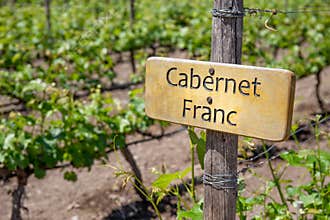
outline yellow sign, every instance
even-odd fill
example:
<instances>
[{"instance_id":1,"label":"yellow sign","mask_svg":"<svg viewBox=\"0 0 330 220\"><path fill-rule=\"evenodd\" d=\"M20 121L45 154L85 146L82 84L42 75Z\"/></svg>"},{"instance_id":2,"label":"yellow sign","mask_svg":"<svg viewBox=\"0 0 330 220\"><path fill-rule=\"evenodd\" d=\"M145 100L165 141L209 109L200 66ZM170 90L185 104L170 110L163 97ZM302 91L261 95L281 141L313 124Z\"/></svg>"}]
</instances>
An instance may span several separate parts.
<instances>
[{"instance_id":1,"label":"yellow sign","mask_svg":"<svg viewBox=\"0 0 330 220\"><path fill-rule=\"evenodd\" d=\"M219 131L275 141L285 140L289 135L291 123L295 85L295 75L291 71L280 69L265 68L249 66L208 62L169 58L152 57L147 60L146 69L146 83L145 96L146 114L152 118Z\"/></svg>"}]
</instances>

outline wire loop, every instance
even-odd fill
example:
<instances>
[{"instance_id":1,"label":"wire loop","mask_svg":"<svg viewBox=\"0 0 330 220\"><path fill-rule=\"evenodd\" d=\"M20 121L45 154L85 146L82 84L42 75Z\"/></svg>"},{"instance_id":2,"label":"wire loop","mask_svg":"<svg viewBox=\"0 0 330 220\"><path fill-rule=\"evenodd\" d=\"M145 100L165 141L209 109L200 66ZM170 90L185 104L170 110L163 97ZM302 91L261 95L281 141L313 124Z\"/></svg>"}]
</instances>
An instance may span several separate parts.
<instances>
[{"instance_id":1,"label":"wire loop","mask_svg":"<svg viewBox=\"0 0 330 220\"><path fill-rule=\"evenodd\" d=\"M204 173L203 176L203 183L206 185L210 185L214 188L219 190L228 189L233 189L237 188L237 175L235 174L218 174L212 175L208 173Z\"/></svg>"},{"instance_id":2,"label":"wire loop","mask_svg":"<svg viewBox=\"0 0 330 220\"><path fill-rule=\"evenodd\" d=\"M272 31L276 32L277 30L273 27L271 27L268 23L272 18L272 17L278 13L276 12L278 11L274 10L273 11L269 18L266 19L264 23L265 28Z\"/></svg>"},{"instance_id":3,"label":"wire loop","mask_svg":"<svg viewBox=\"0 0 330 220\"><path fill-rule=\"evenodd\" d=\"M225 9L215 9L215 8L211 10L211 13L213 17L221 18L226 17L233 18L238 17L242 17L246 15L260 15L268 13L270 13L272 16L278 14L292 14L305 13L303 14L310 13L330 13L330 8L324 8L324 7L319 9L317 8L313 8L311 9L307 7L307 8L296 9L294 10L288 11L276 9L270 9L250 8L244 8L243 11L238 10L237 5L236 3L236 6L232 9L233 8Z\"/></svg>"},{"instance_id":4,"label":"wire loop","mask_svg":"<svg viewBox=\"0 0 330 220\"><path fill-rule=\"evenodd\" d=\"M237 9L236 8L232 9L217 9L213 8L211 12L213 17L222 18L224 17L229 18L233 18L242 17L244 16L244 12L240 11Z\"/></svg>"}]
</instances>

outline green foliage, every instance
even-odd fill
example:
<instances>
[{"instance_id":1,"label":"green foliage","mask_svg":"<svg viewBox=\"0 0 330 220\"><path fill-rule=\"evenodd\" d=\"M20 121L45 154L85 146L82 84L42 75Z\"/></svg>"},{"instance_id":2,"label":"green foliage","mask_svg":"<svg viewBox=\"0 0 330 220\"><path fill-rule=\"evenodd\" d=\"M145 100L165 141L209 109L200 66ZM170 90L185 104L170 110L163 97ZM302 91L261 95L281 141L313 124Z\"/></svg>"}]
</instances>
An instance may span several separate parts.
<instances>
[{"instance_id":1,"label":"green foliage","mask_svg":"<svg viewBox=\"0 0 330 220\"><path fill-rule=\"evenodd\" d=\"M187 218L193 220L202 220L203 218L203 201L198 202L200 203L194 203L192 208L190 210L186 211L179 209L177 212L177 219L180 220Z\"/></svg>"},{"instance_id":2,"label":"green foliage","mask_svg":"<svg viewBox=\"0 0 330 220\"><path fill-rule=\"evenodd\" d=\"M189 128L191 129L188 129L188 133L192 144L196 146L196 150L198 157L198 159L202 169L204 169L204 158L206 150L206 135L205 131L201 131L200 133L200 137L197 135L193 128Z\"/></svg>"},{"instance_id":3,"label":"green foliage","mask_svg":"<svg viewBox=\"0 0 330 220\"><path fill-rule=\"evenodd\" d=\"M289 165L306 168L310 173L312 181L306 184L296 186L289 184L284 184L288 182L292 182L292 180L286 180L288 181L280 180L281 187L285 187L285 192L284 196L286 202L297 208L298 203L302 203L302 209L297 210L304 219L308 216L313 216L313 219L326 219L330 212L329 202L330 200L330 184L325 182L325 178L329 178L329 168L327 167L330 162L328 152L324 152L318 155L317 150L308 150L308 156L306 150L302 150L298 152L288 152L281 154L281 157L287 161ZM277 187L273 180L268 181L264 192L253 197L245 197L242 195L243 191L241 191L237 203L237 211L241 219L247 219L247 214L257 206L262 206L263 210L260 216L256 216L252 219L293 219L294 213L284 204L273 199L270 192ZM321 167L315 164L321 164ZM326 156L322 154L325 153Z\"/></svg>"},{"instance_id":4,"label":"green foliage","mask_svg":"<svg viewBox=\"0 0 330 220\"><path fill-rule=\"evenodd\" d=\"M187 206L182 210L181 204L183 200L181 196L179 188L177 184L181 182L189 193L192 196L191 190L194 190L183 180L191 170L191 166L181 171L170 173L160 173L157 171L153 171L158 177L152 182L150 186L146 185L142 182L132 173L118 168L120 161L117 161L116 166L110 166L116 170L115 174L117 178L118 177L124 177L123 184L126 187L127 182L131 182L134 187L140 191L151 204L160 220L163 219L158 208L159 203L163 200L165 196L174 196L178 199L177 203L178 213L181 217L180 218L193 216L195 220L201 219L202 215L202 202L196 203L195 202L191 209L187 211L184 210L189 208ZM139 182L138 186L132 179L132 178ZM192 201L194 199L191 197Z\"/></svg>"},{"instance_id":5,"label":"green foliage","mask_svg":"<svg viewBox=\"0 0 330 220\"><path fill-rule=\"evenodd\" d=\"M185 169L185 170L172 173L167 173L159 175L157 179L152 183L153 188L157 191L165 191L169 189L170 184L176 180L181 180L190 172L191 168L189 167Z\"/></svg>"},{"instance_id":6,"label":"green foliage","mask_svg":"<svg viewBox=\"0 0 330 220\"><path fill-rule=\"evenodd\" d=\"M300 186L296 186L288 185L286 189L288 197L288 200L293 202L297 201L301 201L304 207L303 214L311 214L318 218L326 217L330 215L330 208L329 204L330 200L330 183L326 183L326 178L330 178L330 153L319 149L320 150L301 150L297 152L292 152L294 151L284 153L280 156L284 159L292 166L303 167L307 169L312 179L310 183Z\"/></svg>"},{"instance_id":7,"label":"green foliage","mask_svg":"<svg viewBox=\"0 0 330 220\"><path fill-rule=\"evenodd\" d=\"M329 41L326 40L326 37L329 33L329 27L330 21L329 16L324 16L324 14L316 12L302 13L287 15L279 14L272 17L271 21L272 25L278 30L275 32L262 28L263 22L257 19L254 20L248 17L244 20L247 26L244 41L243 53L244 59L253 64L264 65L275 67L291 69L296 73L298 77L305 76L320 71L325 65L329 65L329 50L324 49L329 47ZM289 5L288 11L306 7L310 11L317 11L328 6L326 2L319 0L311 2L301 0L293 4ZM279 1L272 1L262 2L248 1L244 3L249 7L266 8L274 9L272 8L280 9L284 8L283 2ZM262 17L265 21L267 17Z\"/></svg>"},{"instance_id":8,"label":"green foliage","mask_svg":"<svg viewBox=\"0 0 330 220\"><path fill-rule=\"evenodd\" d=\"M252 197L246 197L243 195L244 191L244 180L240 180L239 185L239 195L237 201L237 212L241 220L246 220L249 212L253 211L256 206L263 207L262 212L258 215L254 216L253 219L292 219L295 214L289 208L288 204L296 208L299 202L303 208L299 212L303 219L308 216L313 216L314 219L326 219L330 214L330 183L326 181L330 178L330 152L320 149L319 142L322 135L329 140L329 135L321 131L318 124L320 118L317 116L314 131L315 139L318 149L305 149L297 151L288 151L281 154L281 158L285 160L288 165L307 169L312 180L307 184L296 186L289 184L294 180L285 180L281 179L285 170L279 171L275 169L270 161L267 163L274 179L266 181L266 186L263 192ZM200 138L193 128L189 128L188 131L191 143L202 148L202 153L200 161L204 161L205 149L205 133L201 131ZM193 218L195 210L197 213L196 220L198 216L200 210L195 202L193 208L187 211L178 210L178 217L184 217ZM273 190L277 190L281 198L281 202L276 201L271 194ZM252 141L249 137L244 140L249 143ZM265 159L269 160L268 152ZM300 145L296 138L296 144ZM294 124L293 130L297 129ZM286 190L283 192L282 188ZM202 162L201 167L203 168Z\"/></svg>"},{"instance_id":9,"label":"green foliage","mask_svg":"<svg viewBox=\"0 0 330 220\"><path fill-rule=\"evenodd\" d=\"M82 3L76 0L65 3L59 2L52 2L52 28L51 33L46 33L46 24L43 5L39 3L23 4L17 4L14 9L8 6L2 6L0 14L0 26L1 32L0 49L2 53L0 60L0 66L9 69L19 69L29 63L36 69L40 71L46 82L54 81L68 88L72 85L72 81L80 82L85 81L78 86L88 87L103 83L100 79L105 77L111 80L116 76L113 70L113 61L109 55L112 52L124 52L133 49L138 51L157 46L183 49L188 51L190 55L201 59L208 60L210 55L211 25L211 16L209 12L212 7L211 3L207 1L183 1L179 3L173 0L162 2L146 0L136 2L136 18L133 29L130 28L128 7L128 3L120 0L110 4L104 1L90 1ZM324 66L329 65L330 54L328 49L330 45L326 38L329 34L330 18L321 13L316 13L280 14L272 17L271 24L279 31L275 32L269 30L264 27L264 21L270 16L266 13L259 18L252 16L246 16L244 26L243 64L260 65L292 69L299 77L320 71ZM258 2L245 0L245 7L255 8L284 9L283 1L276 1ZM313 1L312 5L308 0L300 0L299 3L285 10L295 10L298 4L300 9L311 6L315 9L329 6L322 0ZM143 54L138 61L142 62L148 54Z\"/></svg>"},{"instance_id":10,"label":"green foliage","mask_svg":"<svg viewBox=\"0 0 330 220\"><path fill-rule=\"evenodd\" d=\"M321 150L317 151L309 149L304 149L306 150L301 150L297 152L293 151L283 153L281 156L284 159L292 166L302 166L308 169L309 172L314 175L314 172L317 170L323 174L328 175L330 175L330 153L326 151ZM317 175L321 175L316 173L315 173Z\"/></svg>"},{"instance_id":11,"label":"green foliage","mask_svg":"<svg viewBox=\"0 0 330 220\"><path fill-rule=\"evenodd\" d=\"M55 167L59 163L69 163L75 167L92 167L94 159L106 158L106 150L109 145L113 136L117 147L125 147L125 135L135 131L137 129L145 129L153 122L144 115L144 105L139 90L133 90L130 95L130 103L128 109L121 110L113 116L108 115L115 109L115 105L111 96L102 96L99 89L94 89L87 100L74 100L70 92L47 84L39 80L33 80L17 89L17 94L26 100L28 107L35 112L27 115L13 112L10 114L8 119L2 119L0 125L2 132L0 136L0 163L10 170L33 168L36 177L41 178L45 176L47 169ZM70 180L76 179L72 173L66 173L64 177Z\"/></svg>"},{"instance_id":12,"label":"green foliage","mask_svg":"<svg viewBox=\"0 0 330 220\"><path fill-rule=\"evenodd\" d=\"M301 219L326 219L330 214L330 208L329 204L330 200L330 184L328 180L330 176L330 153L325 150L321 150L320 145L320 138L324 138L324 141L329 140L327 135L320 135L324 133L320 129L318 123L320 118L316 118L316 125L314 129L314 132L317 149L304 149L297 151L288 151L280 154L281 158L284 159L288 166L292 166L307 170L311 180L307 183L296 185L293 180L286 180L282 179L285 168L281 171L278 169L274 169L271 161L267 162L273 177L272 181L267 179L265 188L263 192L258 194L253 197L243 197L244 187L239 193L239 197L237 203L237 211L241 219L247 219L248 213L258 206L263 208L261 213L252 219L293 219L295 215L301 216ZM273 198L272 193L273 190L277 190L281 198L280 202ZM298 210L293 212L291 207L294 207ZM269 159L268 154L267 155L267 159Z\"/></svg>"},{"instance_id":13,"label":"green foliage","mask_svg":"<svg viewBox=\"0 0 330 220\"><path fill-rule=\"evenodd\" d=\"M64 179L68 180L69 181L74 181L72 182L77 181L77 176L75 172L73 171L66 171L64 174Z\"/></svg>"},{"instance_id":14,"label":"green foliage","mask_svg":"<svg viewBox=\"0 0 330 220\"><path fill-rule=\"evenodd\" d=\"M254 197L251 197L247 198L241 195L242 191L240 191L237 200L237 211L239 215L240 220L246 220L247 218L247 213L253 210L254 206L258 204L259 205L261 205L264 199L264 197L263 195L259 195Z\"/></svg>"},{"instance_id":15,"label":"green foliage","mask_svg":"<svg viewBox=\"0 0 330 220\"><path fill-rule=\"evenodd\" d=\"M157 179L153 182L151 186L152 188L152 197L158 198L157 199L155 204L159 204L163 198L167 195L171 195L172 194L178 197L180 197L180 193L177 187L173 187L173 185L172 184L179 181L185 184L183 178L190 172L191 168L189 167L184 170L172 173L170 173L160 174ZM189 186L185 185L187 190L190 191Z\"/></svg>"}]
</instances>

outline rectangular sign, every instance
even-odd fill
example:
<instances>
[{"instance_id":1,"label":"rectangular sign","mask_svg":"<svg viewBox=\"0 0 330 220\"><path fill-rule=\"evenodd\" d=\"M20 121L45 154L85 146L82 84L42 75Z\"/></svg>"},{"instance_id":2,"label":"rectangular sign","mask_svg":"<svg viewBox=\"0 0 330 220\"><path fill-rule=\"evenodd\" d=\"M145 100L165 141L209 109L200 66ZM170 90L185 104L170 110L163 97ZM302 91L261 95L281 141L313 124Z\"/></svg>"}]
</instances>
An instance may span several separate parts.
<instances>
[{"instance_id":1,"label":"rectangular sign","mask_svg":"<svg viewBox=\"0 0 330 220\"><path fill-rule=\"evenodd\" d=\"M145 103L146 113L149 117L162 120L214 130L275 141L280 141L287 138L290 132L295 85L295 75L290 71L281 69L265 68L249 66L208 62L169 58L153 57L147 60L146 67Z\"/></svg>"}]
</instances>

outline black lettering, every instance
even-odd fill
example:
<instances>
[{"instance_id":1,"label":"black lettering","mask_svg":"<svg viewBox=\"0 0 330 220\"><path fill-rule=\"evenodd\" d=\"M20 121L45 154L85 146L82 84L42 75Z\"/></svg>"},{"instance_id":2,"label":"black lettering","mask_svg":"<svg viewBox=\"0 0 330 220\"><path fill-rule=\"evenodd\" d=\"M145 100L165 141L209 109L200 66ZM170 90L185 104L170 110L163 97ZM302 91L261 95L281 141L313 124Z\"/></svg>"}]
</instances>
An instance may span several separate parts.
<instances>
[{"instance_id":1,"label":"black lettering","mask_svg":"<svg viewBox=\"0 0 330 220\"><path fill-rule=\"evenodd\" d=\"M181 76L184 76L184 78L180 80L179 81L178 83L180 87L184 87L187 88L188 84L188 78L187 74L183 73L178 74Z\"/></svg>"},{"instance_id":2,"label":"black lettering","mask_svg":"<svg viewBox=\"0 0 330 220\"><path fill-rule=\"evenodd\" d=\"M200 109L203 107L195 105L194 106L194 112L193 116L194 120L196 117L196 113L197 111L195 110Z\"/></svg>"},{"instance_id":3,"label":"black lettering","mask_svg":"<svg viewBox=\"0 0 330 220\"><path fill-rule=\"evenodd\" d=\"M234 123L230 120L231 115L233 114L237 114L237 112L235 111L230 111L227 116L227 121L230 125L234 126L238 125Z\"/></svg>"},{"instance_id":4,"label":"black lettering","mask_svg":"<svg viewBox=\"0 0 330 220\"><path fill-rule=\"evenodd\" d=\"M213 120L215 124L217 121L217 113L220 112L222 113L221 118L222 118L221 121L222 125L224 122L225 114L224 110L220 109L214 109L214 120Z\"/></svg>"},{"instance_id":5,"label":"black lettering","mask_svg":"<svg viewBox=\"0 0 330 220\"><path fill-rule=\"evenodd\" d=\"M204 112L201 116L202 120L210 122L211 120L211 109L209 107L205 106L203 106L203 109L207 109L208 111L209 112ZM205 118L206 115L208 118Z\"/></svg>"},{"instance_id":6,"label":"black lettering","mask_svg":"<svg viewBox=\"0 0 330 220\"><path fill-rule=\"evenodd\" d=\"M190 88L194 89L198 89L200 86L200 80L201 82L200 77L200 76L196 74L193 73L193 68L191 68L191 72L190 77L191 75L190 84ZM197 80L197 84L198 85L194 86L194 78L198 79Z\"/></svg>"},{"instance_id":7,"label":"black lettering","mask_svg":"<svg viewBox=\"0 0 330 220\"><path fill-rule=\"evenodd\" d=\"M207 84L213 85L214 81L212 77L210 76L206 76L203 81L203 84L204 88L210 91L213 91L213 88L208 88ZM211 80L208 80L209 79Z\"/></svg>"},{"instance_id":8,"label":"black lettering","mask_svg":"<svg viewBox=\"0 0 330 220\"><path fill-rule=\"evenodd\" d=\"M255 79L252 83L254 86L254 96L255 96L259 97L260 95L261 94L257 94L257 85L261 85L261 83L257 81L257 78L255 78Z\"/></svg>"},{"instance_id":9,"label":"black lettering","mask_svg":"<svg viewBox=\"0 0 330 220\"><path fill-rule=\"evenodd\" d=\"M177 86L177 84L171 82L170 77L170 72L173 70L177 70L177 68L175 67L170 68L167 72L167 74L166 78L168 83L173 86Z\"/></svg>"},{"instance_id":10,"label":"black lettering","mask_svg":"<svg viewBox=\"0 0 330 220\"><path fill-rule=\"evenodd\" d=\"M215 91L218 91L219 82L222 80L224 80L224 78L222 77L218 78L220 77L216 77L216 87Z\"/></svg>"},{"instance_id":11,"label":"black lettering","mask_svg":"<svg viewBox=\"0 0 330 220\"><path fill-rule=\"evenodd\" d=\"M235 94L236 88L236 81L234 79L230 78L226 78L225 81L226 81L225 84L225 91L227 94L228 88L228 82L232 81L233 83L233 87L232 85L233 89L233 94Z\"/></svg>"},{"instance_id":12,"label":"black lettering","mask_svg":"<svg viewBox=\"0 0 330 220\"><path fill-rule=\"evenodd\" d=\"M186 107L186 102L188 102L192 103L192 100L190 100L184 99L183 112L183 116L184 118L186 114L185 113L186 110L191 110L191 108Z\"/></svg>"},{"instance_id":13,"label":"black lettering","mask_svg":"<svg viewBox=\"0 0 330 220\"><path fill-rule=\"evenodd\" d=\"M245 80L242 80L239 84L239 89L240 93L244 95L249 96L249 92L244 92L243 89L248 89L250 88L250 84L249 81ZM244 82L246 85L243 85Z\"/></svg>"}]
</instances>

